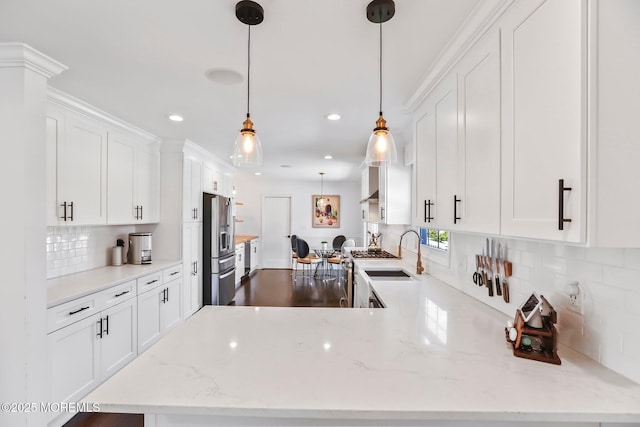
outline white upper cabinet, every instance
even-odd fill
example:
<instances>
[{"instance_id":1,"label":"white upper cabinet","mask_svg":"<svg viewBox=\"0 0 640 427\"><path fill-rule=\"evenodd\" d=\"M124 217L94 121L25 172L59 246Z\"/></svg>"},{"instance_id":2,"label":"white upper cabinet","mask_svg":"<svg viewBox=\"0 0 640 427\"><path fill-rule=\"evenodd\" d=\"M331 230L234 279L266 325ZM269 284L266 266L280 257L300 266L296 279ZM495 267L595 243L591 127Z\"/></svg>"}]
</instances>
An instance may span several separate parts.
<instances>
[{"instance_id":1,"label":"white upper cabinet","mask_svg":"<svg viewBox=\"0 0 640 427\"><path fill-rule=\"evenodd\" d=\"M160 153L158 145L154 143L144 143L138 145L137 172L136 177L137 181L136 194L137 194L136 205L140 206L138 222L143 223L156 223L160 221Z\"/></svg>"},{"instance_id":2,"label":"white upper cabinet","mask_svg":"<svg viewBox=\"0 0 640 427\"><path fill-rule=\"evenodd\" d=\"M129 224L135 222L138 217L139 207L135 204L135 189L137 156L136 141L125 136L111 131L108 136L108 196L107 200L108 212L108 224Z\"/></svg>"},{"instance_id":3,"label":"white upper cabinet","mask_svg":"<svg viewBox=\"0 0 640 427\"><path fill-rule=\"evenodd\" d=\"M394 164L378 167L378 186L379 190L378 213L379 222L386 224L399 224L403 225L411 223L411 169L400 164Z\"/></svg>"},{"instance_id":4,"label":"white upper cabinet","mask_svg":"<svg viewBox=\"0 0 640 427\"><path fill-rule=\"evenodd\" d=\"M69 100L63 95L56 92L50 95L51 101L48 106L46 122L46 162L47 190L46 211L47 225L89 225L151 223L159 221L160 158L159 147L153 136L93 110L76 100Z\"/></svg>"},{"instance_id":5,"label":"white upper cabinet","mask_svg":"<svg viewBox=\"0 0 640 427\"><path fill-rule=\"evenodd\" d=\"M504 235L575 242L585 242L586 182L586 57L583 53L586 45L586 1L541 1L529 0L516 2L501 24L502 62L502 128L503 144L502 167L502 209L501 230Z\"/></svg>"},{"instance_id":6,"label":"white upper cabinet","mask_svg":"<svg viewBox=\"0 0 640 427\"><path fill-rule=\"evenodd\" d=\"M202 222L202 185L203 179L202 177L203 165L202 161L195 157L185 153L183 168L183 220L186 222Z\"/></svg>"},{"instance_id":7,"label":"white upper cabinet","mask_svg":"<svg viewBox=\"0 0 640 427\"><path fill-rule=\"evenodd\" d=\"M203 188L203 192L214 194L228 196L225 186L224 176L223 172L218 169L210 162L205 162L204 165Z\"/></svg>"},{"instance_id":8,"label":"white upper cabinet","mask_svg":"<svg viewBox=\"0 0 640 427\"><path fill-rule=\"evenodd\" d=\"M126 224L159 222L159 149L157 145L135 139L116 132L109 132L108 139L108 181L107 192L108 224Z\"/></svg>"},{"instance_id":9,"label":"white upper cabinet","mask_svg":"<svg viewBox=\"0 0 640 427\"><path fill-rule=\"evenodd\" d=\"M457 196L460 200L456 210L457 215L460 219L454 229L458 230L496 234L500 233L500 179L501 175L500 152L501 135L500 82L500 63L499 36L497 32L492 32L470 49L457 66L458 74L458 120L459 130L458 187Z\"/></svg>"},{"instance_id":10,"label":"white upper cabinet","mask_svg":"<svg viewBox=\"0 0 640 427\"><path fill-rule=\"evenodd\" d=\"M460 195L457 190L458 176L458 131L457 82L454 74L441 82L431 95L423 102L416 115L415 128L416 162L416 200L414 214L415 225L453 230L459 216L460 202L453 202L460 199Z\"/></svg>"},{"instance_id":11,"label":"white upper cabinet","mask_svg":"<svg viewBox=\"0 0 640 427\"><path fill-rule=\"evenodd\" d=\"M57 133L56 150L57 157L56 170L57 179L56 198L58 224L75 225L98 224L106 224L107 130L98 123L79 117L79 115L63 114L64 120L63 128ZM52 115L59 116L55 111Z\"/></svg>"}]
</instances>

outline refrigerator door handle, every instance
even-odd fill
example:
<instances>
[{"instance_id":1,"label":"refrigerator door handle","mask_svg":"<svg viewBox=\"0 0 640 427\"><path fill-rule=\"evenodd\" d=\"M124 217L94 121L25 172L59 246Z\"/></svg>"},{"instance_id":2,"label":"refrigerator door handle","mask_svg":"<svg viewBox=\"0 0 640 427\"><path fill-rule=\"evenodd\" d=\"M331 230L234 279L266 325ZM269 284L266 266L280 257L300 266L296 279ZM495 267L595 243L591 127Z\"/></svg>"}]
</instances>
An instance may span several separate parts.
<instances>
[{"instance_id":1,"label":"refrigerator door handle","mask_svg":"<svg viewBox=\"0 0 640 427\"><path fill-rule=\"evenodd\" d=\"M235 269L232 269L232 270L226 273L221 275L220 277L220 281L221 280L235 273Z\"/></svg>"}]
</instances>

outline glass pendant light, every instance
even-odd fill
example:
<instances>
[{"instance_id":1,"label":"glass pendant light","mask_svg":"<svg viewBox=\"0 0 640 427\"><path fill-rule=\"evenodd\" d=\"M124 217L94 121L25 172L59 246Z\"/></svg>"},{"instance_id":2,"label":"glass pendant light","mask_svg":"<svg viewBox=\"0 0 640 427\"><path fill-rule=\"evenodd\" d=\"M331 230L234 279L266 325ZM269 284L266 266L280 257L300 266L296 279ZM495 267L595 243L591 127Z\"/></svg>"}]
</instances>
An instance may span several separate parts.
<instances>
[{"instance_id":1,"label":"glass pendant light","mask_svg":"<svg viewBox=\"0 0 640 427\"><path fill-rule=\"evenodd\" d=\"M250 118L250 54L251 26L260 24L264 18L263 8L256 2L249 0L242 0L236 4L236 18L248 26L247 73L247 110L246 119L243 123L243 127L236 139L233 156L233 166L246 167L252 168L261 166L263 162L263 156L261 142L256 132L253 128L253 123Z\"/></svg>"},{"instance_id":2,"label":"glass pendant light","mask_svg":"<svg viewBox=\"0 0 640 427\"><path fill-rule=\"evenodd\" d=\"M317 201L316 205L318 209L322 212L324 212L326 205L326 199L324 198L323 191L323 177L325 173L323 172L319 172L319 173L321 177L321 190L320 197Z\"/></svg>"},{"instance_id":3,"label":"glass pendant light","mask_svg":"<svg viewBox=\"0 0 640 427\"><path fill-rule=\"evenodd\" d=\"M370 22L379 24L380 43L379 82L380 97L379 112L379 116L372 134L369 139L366 152L366 164L370 166L380 166L389 163L395 163L397 160L397 152L395 142L387 126L382 111L382 23L388 21L394 16L395 10L395 5L393 0L373 0L367 7L367 17Z\"/></svg>"}]
</instances>

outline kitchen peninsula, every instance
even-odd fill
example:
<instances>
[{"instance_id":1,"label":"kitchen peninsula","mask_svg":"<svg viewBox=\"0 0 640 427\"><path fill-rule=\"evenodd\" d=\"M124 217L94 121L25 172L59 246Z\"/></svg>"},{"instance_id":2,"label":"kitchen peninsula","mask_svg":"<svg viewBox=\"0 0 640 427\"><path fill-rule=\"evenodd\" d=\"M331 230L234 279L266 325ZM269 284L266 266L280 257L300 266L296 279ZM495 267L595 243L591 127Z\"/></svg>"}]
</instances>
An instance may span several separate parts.
<instances>
[{"instance_id":1,"label":"kitchen peninsula","mask_svg":"<svg viewBox=\"0 0 640 427\"><path fill-rule=\"evenodd\" d=\"M585 423L640 423L640 385L561 345L559 352L563 364L559 366L514 357L504 337L505 316L426 274L411 282L374 281L373 286L387 308L369 309L240 307L206 306L84 399L99 404L102 411L145 414L145 426L255 425L425 425L434 420L447 425L491 425L495 422ZM401 261L357 260L359 268L407 266Z\"/></svg>"}]
</instances>

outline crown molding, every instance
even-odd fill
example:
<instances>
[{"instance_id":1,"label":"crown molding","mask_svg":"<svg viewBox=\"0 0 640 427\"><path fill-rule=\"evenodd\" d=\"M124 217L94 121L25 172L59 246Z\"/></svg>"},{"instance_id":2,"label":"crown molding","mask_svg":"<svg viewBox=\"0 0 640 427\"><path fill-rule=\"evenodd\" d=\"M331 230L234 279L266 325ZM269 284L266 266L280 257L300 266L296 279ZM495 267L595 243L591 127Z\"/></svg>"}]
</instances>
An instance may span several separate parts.
<instances>
[{"instance_id":1,"label":"crown molding","mask_svg":"<svg viewBox=\"0 0 640 427\"><path fill-rule=\"evenodd\" d=\"M38 51L27 44L15 42L10 42L6 43L0 43L0 68L25 68L37 73L48 79L57 75L68 69L65 65Z\"/></svg>"},{"instance_id":2,"label":"crown molding","mask_svg":"<svg viewBox=\"0 0 640 427\"><path fill-rule=\"evenodd\" d=\"M447 43L423 78L422 82L412 96L405 102L405 106L409 111L414 112L429 94L463 56L493 25L515 0L483 0L472 10L451 40Z\"/></svg>"},{"instance_id":3,"label":"crown molding","mask_svg":"<svg viewBox=\"0 0 640 427\"><path fill-rule=\"evenodd\" d=\"M48 100L52 103L66 109L98 121L119 131L153 142L157 142L161 141L158 137L144 130L114 116L57 89L49 86L47 92Z\"/></svg>"}]
</instances>

